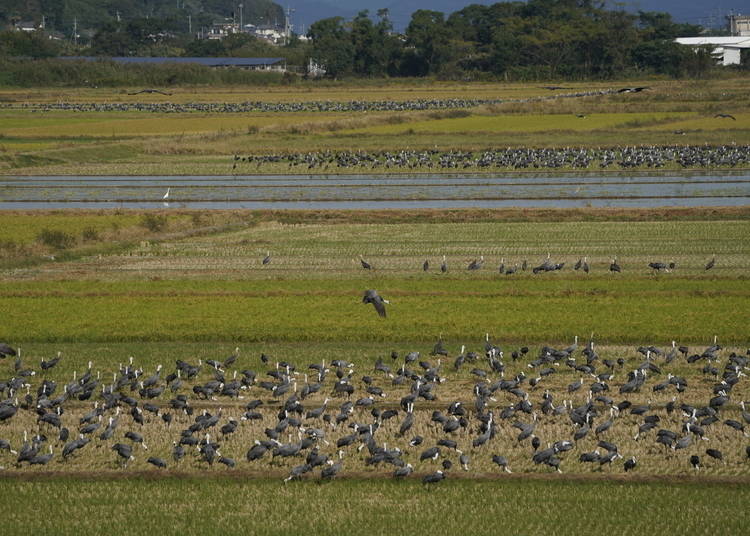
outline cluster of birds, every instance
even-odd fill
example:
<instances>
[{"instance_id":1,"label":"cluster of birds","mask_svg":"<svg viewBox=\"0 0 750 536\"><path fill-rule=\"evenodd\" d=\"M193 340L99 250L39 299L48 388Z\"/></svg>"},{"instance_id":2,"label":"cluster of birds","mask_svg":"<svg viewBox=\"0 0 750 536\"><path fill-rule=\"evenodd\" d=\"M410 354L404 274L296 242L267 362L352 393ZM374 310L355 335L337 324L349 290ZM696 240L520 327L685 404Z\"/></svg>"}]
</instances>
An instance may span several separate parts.
<instances>
[{"instance_id":1,"label":"cluster of birds","mask_svg":"<svg viewBox=\"0 0 750 536\"><path fill-rule=\"evenodd\" d=\"M588 169L594 167L604 169L615 166L621 169L644 168L660 168L673 163L685 168L735 167L750 165L750 145L725 144L721 145L651 145L610 148L508 148L477 152L452 150L446 151L434 150L367 151L331 150L303 153L244 155L235 154L232 159L234 171L241 164L253 164L257 167L267 164L286 164L291 168L301 166L307 169L319 169L364 167L376 169L401 168L411 169L422 168L451 169L492 168L528 169L556 169L565 168Z\"/></svg>"},{"instance_id":2,"label":"cluster of birds","mask_svg":"<svg viewBox=\"0 0 750 536\"><path fill-rule=\"evenodd\" d=\"M565 98L574 98L614 94L623 92L615 89L582 91L570 93L515 99L462 99L458 98L442 99L388 100L366 101L362 100L336 101L265 102L261 101L206 103L197 102L177 103L113 102L74 103L70 102L44 103L25 103L18 105L10 103L0 103L0 108L16 108L42 112L55 111L90 112L124 112L183 113L197 112L204 113L294 112L377 112L381 111L400 112L435 110L463 109L487 105L497 105L507 103L519 103L551 100ZM132 94L160 92L156 90L143 90Z\"/></svg>"},{"instance_id":3,"label":"cluster of birds","mask_svg":"<svg viewBox=\"0 0 750 536\"><path fill-rule=\"evenodd\" d=\"M327 480L340 474L352 458L360 457L366 467L393 467L393 478L409 477L418 465L426 485L444 480L456 463L467 472L479 457L510 473L514 458L495 449L511 440L515 456L559 472L568 464L566 453L578 448L585 438L595 436L597 449L578 454L579 463L611 467L633 446L614 443L613 429L637 430L633 442L652 441L664 451L653 456L678 457L680 452L712 436L717 438L705 452L708 459L723 460L720 428L745 437L750 417L742 402L739 420L728 418L733 394L750 363L750 357L733 352L728 355L718 343L696 352L674 342L668 351L651 345L636 348L643 360L626 372L625 358L600 358L592 338L581 350L576 341L563 350L543 345L535 355L524 345L507 356L523 369L511 376L504 351L486 336L482 352L465 350L451 357L441 337L433 347L428 361L416 351L390 354L392 365L379 358L371 371L356 378L353 364L343 360L313 362L304 369L289 361L274 362L263 353L256 365L269 368L263 375L239 366L239 349L223 361L209 360L193 364L178 358L172 371L164 376L161 364L151 375L130 363L119 366L108 383L90 362L87 370L60 384L49 377L61 356L41 361L37 370L24 365L19 350L0 343L0 358L15 358L11 377L0 382L0 434L14 418L34 423L37 431L31 437L24 431L22 444L0 437L0 456L14 456L16 466L49 464L56 456L61 464L93 450L91 444L112 450L113 462L124 468L135 459L135 450L149 451L143 433L149 425L174 438L171 459L152 455L145 461L162 470L190 455L196 464L236 466L236 460L221 453L238 429L250 422L270 423L250 445L244 457L253 466L265 459L277 467L289 459L287 482L320 469L320 477ZM686 378L661 371L669 364L702 366L703 375L714 380L706 393L693 383L690 395L698 404L677 401L689 388ZM545 383L566 368L580 375L563 396L586 391L585 401L557 400ZM225 418L222 408L213 413L194 409L200 401L222 399L229 404L254 393L266 393L245 403L240 418ZM416 411L417 406L441 404L441 392L456 383L464 397L445 401L445 411L432 410L427 438L415 433L428 411ZM675 392L675 396L664 406L632 403L627 397L646 391L657 393ZM342 400L334 408L328 399L311 406L309 398L322 393ZM686 461L697 470L707 462L694 452ZM631 455L622 465L625 472L637 469L637 458ZM377 291L366 291L363 301L379 306ZM469 384L460 378L460 370L471 367ZM616 385L615 374L625 374L626 380ZM91 405L89 411L80 410L80 402ZM388 446L387 441L397 442L406 448ZM750 445L742 456L750 459ZM616 402L614 391L623 398Z\"/></svg>"},{"instance_id":4,"label":"cluster of birds","mask_svg":"<svg viewBox=\"0 0 750 536\"><path fill-rule=\"evenodd\" d=\"M535 275L542 273L561 271L566 266L566 262L554 262L549 254L539 265L531 266L527 259L523 259L520 263L506 263L505 258L501 258L497 270L499 274L512 275L521 272L531 271ZM647 262L647 268L654 273L665 272L670 272L676 269L678 265L673 261L666 262L658 261ZM467 263L465 267L466 271L478 271L483 269L485 265L485 257L481 255ZM574 270L590 274L591 268L587 257L580 257L573 266ZM621 273L623 268L614 257L609 263L608 270L615 273ZM360 256L359 261L361 268L369 271L375 270L375 265ZM447 258L444 254L438 268L441 273L446 273L450 270ZM712 270L716 265L716 256L706 262L703 269L707 271ZM430 259L426 259L421 266L421 271L428 272L431 268ZM272 259L269 251L262 261L263 266L270 264Z\"/></svg>"}]
</instances>

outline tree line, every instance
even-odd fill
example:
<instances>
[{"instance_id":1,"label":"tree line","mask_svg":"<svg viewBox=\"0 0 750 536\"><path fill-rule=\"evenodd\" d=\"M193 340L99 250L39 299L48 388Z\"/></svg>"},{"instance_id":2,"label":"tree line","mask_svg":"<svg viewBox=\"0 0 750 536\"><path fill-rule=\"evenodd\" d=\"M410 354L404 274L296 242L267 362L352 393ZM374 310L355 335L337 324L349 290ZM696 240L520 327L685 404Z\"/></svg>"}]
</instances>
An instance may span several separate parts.
<instances>
[{"instance_id":1,"label":"tree line","mask_svg":"<svg viewBox=\"0 0 750 536\"><path fill-rule=\"evenodd\" d=\"M104 24L86 45L73 50L70 43L49 41L37 32L0 32L0 56L51 57L62 54L116 56L208 56L285 57L289 66L296 66L301 73L310 62L321 68L327 77L431 77L462 80L606 79L655 74L677 77L703 75L716 66L709 49L696 49L676 44L674 38L700 35L704 31L700 26L675 22L669 14L656 12L633 13L605 8L605 2L594 0L530 0L468 6L447 16L439 11L421 10L414 12L404 33L394 33L386 8L372 14L364 10L350 20L335 17L319 20L310 26L306 41L294 38L286 46L276 46L248 34L234 34L219 40L202 40L171 26L168 19L142 18Z\"/></svg>"},{"instance_id":2,"label":"tree line","mask_svg":"<svg viewBox=\"0 0 750 536\"><path fill-rule=\"evenodd\" d=\"M311 59L324 67L328 76L435 76L449 78L502 77L508 79L607 78L649 73L677 76L694 75L714 65L709 51L693 49L676 44L673 38L696 36L703 30L700 26L676 23L668 13L642 12L636 14L604 8L604 2L592 0L530 0L526 2L505 2L487 6L473 4L446 17L439 11L421 10L414 12L404 35L393 34L386 10L380 10L374 20L366 10L350 21L337 17L321 20L311 25L309 35L312 40Z\"/></svg>"}]
</instances>

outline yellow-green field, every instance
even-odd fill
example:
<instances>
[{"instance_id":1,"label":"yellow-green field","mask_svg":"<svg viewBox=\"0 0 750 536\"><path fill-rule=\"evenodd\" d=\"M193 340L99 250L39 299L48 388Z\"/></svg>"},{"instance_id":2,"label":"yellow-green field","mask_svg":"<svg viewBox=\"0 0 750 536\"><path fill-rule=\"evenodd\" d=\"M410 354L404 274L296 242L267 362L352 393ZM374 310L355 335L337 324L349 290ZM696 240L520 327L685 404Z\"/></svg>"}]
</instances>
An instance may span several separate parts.
<instances>
[{"instance_id":1,"label":"yellow-green field","mask_svg":"<svg viewBox=\"0 0 750 536\"><path fill-rule=\"evenodd\" d=\"M348 214L302 213L268 218L240 212L211 216L167 215L159 232L149 232L143 216L82 213L79 221L56 214L34 216L20 214L16 225L27 228L16 248L5 250L7 270L0 285L0 307L13 312L2 325L0 339L61 341L188 340L289 341L431 340L440 331L455 340L498 329L515 341L565 340L571 333L597 331L606 343L637 342L640 338L702 340L717 334L726 342L742 343L746 336L740 326L748 322L746 284L750 254L746 213L738 209L722 220L709 211L682 211L694 221L682 221L678 211L643 211L639 222L609 214L614 221L582 221L582 211L534 213L521 223L501 211L480 213L488 221L474 221L458 212L431 223L418 221L423 215L394 213L393 219L406 218L400 223L375 223L376 218L388 219L388 213ZM382 322L358 301L364 288L377 288L393 299L392 322ZM59 250L34 238L42 228L71 234L74 244ZM534 275L531 271L549 255L554 263L566 263L562 271ZM648 262L676 262L674 272L653 273ZM87 241L79 235L86 226L101 230L97 240ZM591 274L571 269L580 258L587 257ZM483 270L467 271L468 262L484 257ZM614 256L624 270L613 275L608 268ZM518 270L511 276L498 273L500 263ZM361 255L375 268L371 272L360 267ZM444 254L449 270L445 275L438 271ZM704 265L715 255L716 267L707 272ZM440 311L463 311L445 319ZM0 238L14 240L13 227ZM273 260L265 266L260 263L268 252ZM432 267L426 272L421 268L426 259ZM592 212L604 218L608 211ZM543 323L538 311L547 311Z\"/></svg>"},{"instance_id":2,"label":"yellow-green field","mask_svg":"<svg viewBox=\"0 0 750 536\"><path fill-rule=\"evenodd\" d=\"M324 82L288 87L275 86L218 88L214 87L189 87L163 88L169 95L155 93L130 95L144 88L123 88L5 89L0 90L0 103L26 103L30 102L53 103L62 101L71 102L171 102L176 103L199 102L241 102L250 101L281 102L320 101L441 99L460 98L491 99L510 99L613 87L613 83L566 83L564 90L551 91L541 88L547 84L511 83L460 83L423 80L392 80L387 82L363 80L355 83L337 84ZM739 84L733 82L724 82L721 87L732 88ZM644 85L630 81L623 85Z\"/></svg>"},{"instance_id":3,"label":"yellow-green field","mask_svg":"<svg viewBox=\"0 0 750 536\"><path fill-rule=\"evenodd\" d=\"M578 132L602 129L626 129L641 125L645 126L662 125L678 122L692 124L684 120L696 115L676 112L668 113L621 113L585 115L581 117L571 114L509 115L473 115L462 118L412 122L407 124L378 126L364 129L353 129L351 133L394 134L410 131L418 134L431 133L447 133L472 132L476 133L519 132L548 132L552 131L565 132L569 131ZM750 114L748 114L739 128L750 128ZM708 124L704 119L702 123L710 129L716 124ZM702 121L692 121L694 129Z\"/></svg>"},{"instance_id":4,"label":"yellow-green field","mask_svg":"<svg viewBox=\"0 0 750 536\"><path fill-rule=\"evenodd\" d=\"M109 136L118 138L159 136L229 131L247 134L248 130L258 129L287 130L290 126L306 122L316 121L325 122L338 118L332 114L265 114L261 113L245 114L210 114L198 113L176 114L111 112L107 113L78 113L74 114L54 111L36 114L8 113L4 120L3 134L11 138L29 139L42 138L105 138Z\"/></svg>"},{"instance_id":5,"label":"yellow-green field","mask_svg":"<svg viewBox=\"0 0 750 536\"><path fill-rule=\"evenodd\" d=\"M549 91L541 88L546 84L462 84L409 82L365 85L306 85L290 88L174 89L172 95L147 94L133 95L123 89L0 90L0 102L13 107L0 109L0 174L225 174L233 154L301 153L324 150L395 150L400 149L481 150L512 146L554 147L571 146L589 147L654 144L747 144L750 140L750 94L746 78L713 81L567 84L565 90ZM506 103L467 109L411 111L194 113L33 111L22 106L53 104L164 104L264 102L268 103L410 101L424 99L504 99ZM559 94L633 86L649 86L641 93L623 93L554 100L545 98ZM268 163L253 169L254 173L290 172L286 167ZM718 113L732 114L737 120L714 117Z\"/></svg>"},{"instance_id":6,"label":"yellow-green field","mask_svg":"<svg viewBox=\"0 0 750 536\"><path fill-rule=\"evenodd\" d=\"M158 531L164 535L200 535L235 532L269 535L308 533L320 535L387 535L404 532L450 535L465 531L477 535L496 535L500 519L505 533L532 535L576 535L594 531L632 536L647 532L708 534L718 525L726 535L743 534L748 522L747 510L737 506L745 503L750 495L747 484L720 482L709 484L693 482L648 483L527 481L503 478L492 481L457 480L439 489L425 490L416 482L349 480L327 485L308 482L283 486L276 481L218 476L211 478L179 478L155 479L144 475L123 479L70 478L0 481L0 491L16 500L2 502L0 513L6 520L4 533L10 536L47 532L63 535L100 532L106 521L108 534L143 534ZM39 496L47 498L44 516L38 513ZM70 515L85 508L86 515Z\"/></svg>"}]
</instances>

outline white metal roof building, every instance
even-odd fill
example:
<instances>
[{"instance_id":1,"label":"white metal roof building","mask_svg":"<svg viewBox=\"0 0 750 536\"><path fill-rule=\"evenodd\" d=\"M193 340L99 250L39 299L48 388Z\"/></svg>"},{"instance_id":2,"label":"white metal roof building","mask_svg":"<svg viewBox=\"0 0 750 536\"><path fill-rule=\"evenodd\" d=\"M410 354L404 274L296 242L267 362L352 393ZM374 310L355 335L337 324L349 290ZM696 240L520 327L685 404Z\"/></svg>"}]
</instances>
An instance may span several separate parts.
<instances>
[{"instance_id":1,"label":"white metal roof building","mask_svg":"<svg viewBox=\"0 0 750 536\"><path fill-rule=\"evenodd\" d=\"M718 57L722 65L739 65L741 62L741 49L750 49L750 36L737 36L735 37L695 37L677 38L675 41L680 44L691 46L712 46L714 55Z\"/></svg>"}]
</instances>

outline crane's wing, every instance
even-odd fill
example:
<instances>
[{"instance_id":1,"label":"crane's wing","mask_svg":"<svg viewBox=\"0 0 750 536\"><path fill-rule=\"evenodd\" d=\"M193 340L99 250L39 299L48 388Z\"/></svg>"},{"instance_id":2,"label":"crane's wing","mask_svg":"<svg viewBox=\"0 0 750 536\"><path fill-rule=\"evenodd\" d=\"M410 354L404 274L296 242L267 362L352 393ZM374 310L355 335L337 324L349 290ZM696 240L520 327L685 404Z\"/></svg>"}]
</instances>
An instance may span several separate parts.
<instances>
[{"instance_id":1,"label":"crane's wing","mask_svg":"<svg viewBox=\"0 0 750 536\"><path fill-rule=\"evenodd\" d=\"M380 317L386 317L386 314L384 301L379 295L376 290L369 289L365 291L362 302L365 303L372 303L378 313Z\"/></svg>"},{"instance_id":2,"label":"crane's wing","mask_svg":"<svg viewBox=\"0 0 750 536\"><path fill-rule=\"evenodd\" d=\"M378 297L380 299L374 300L372 302L373 304L380 317L386 318L386 311L385 306L383 302L383 300Z\"/></svg>"}]
</instances>

